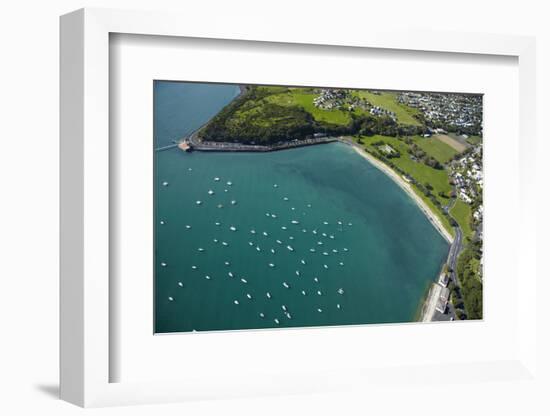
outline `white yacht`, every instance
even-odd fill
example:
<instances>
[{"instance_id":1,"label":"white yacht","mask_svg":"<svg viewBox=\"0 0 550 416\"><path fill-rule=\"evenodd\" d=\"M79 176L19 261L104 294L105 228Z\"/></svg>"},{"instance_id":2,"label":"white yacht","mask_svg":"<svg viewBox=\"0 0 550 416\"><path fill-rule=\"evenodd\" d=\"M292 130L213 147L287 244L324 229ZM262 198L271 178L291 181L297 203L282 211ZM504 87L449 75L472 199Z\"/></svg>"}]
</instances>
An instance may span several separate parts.
<instances>
[{"instance_id":1,"label":"white yacht","mask_svg":"<svg viewBox=\"0 0 550 416\"><path fill-rule=\"evenodd\" d=\"M202 201L198 200L196 201L196 205L201 205L202 203Z\"/></svg>"},{"instance_id":2,"label":"white yacht","mask_svg":"<svg viewBox=\"0 0 550 416\"><path fill-rule=\"evenodd\" d=\"M290 287L287 282L283 282L282 284L285 288L289 289Z\"/></svg>"},{"instance_id":3,"label":"white yacht","mask_svg":"<svg viewBox=\"0 0 550 416\"><path fill-rule=\"evenodd\" d=\"M218 182L216 181L220 181L220 178L219 177L215 177L214 180L214 181Z\"/></svg>"},{"instance_id":4,"label":"white yacht","mask_svg":"<svg viewBox=\"0 0 550 416\"><path fill-rule=\"evenodd\" d=\"M167 265L167 263L163 262L161 262L161 266L164 267L168 266Z\"/></svg>"},{"instance_id":5,"label":"white yacht","mask_svg":"<svg viewBox=\"0 0 550 416\"><path fill-rule=\"evenodd\" d=\"M236 227L232 226L231 226L228 228L232 231L236 231L237 230Z\"/></svg>"},{"instance_id":6,"label":"white yacht","mask_svg":"<svg viewBox=\"0 0 550 416\"><path fill-rule=\"evenodd\" d=\"M224 246L228 246L228 243L224 241L222 241L222 245Z\"/></svg>"},{"instance_id":7,"label":"white yacht","mask_svg":"<svg viewBox=\"0 0 550 416\"><path fill-rule=\"evenodd\" d=\"M297 270L296 269L295 274L298 276L300 276L300 272Z\"/></svg>"},{"instance_id":8,"label":"white yacht","mask_svg":"<svg viewBox=\"0 0 550 416\"><path fill-rule=\"evenodd\" d=\"M234 200L232 200L231 203L233 205L235 205L237 202Z\"/></svg>"},{"instance_id":9,"label":"white yacht","mask_svg":"<svg viewBox=\"0 0 550 416\"><path fill-rule=\"evenodd\" d=\"M247 292L246 296L248 299L252 299L252 295L248 293Z\"/></svg>"},{"instance_id":10,"label":"white yacht","mask_svg":"<svg viewBox=\"0 0 550 416\"><path fill-rule=\"evenodd\" d=\"M246 279L242 278L241 279L240 278L241 282L246 284L247 283L248 283Z\"/></svg>"},{"instance_id":11,"label":"white yacht","mask_svg":"<svg viewBox=\"0 0 550 416\"><path fill-rule=\"evenodd\" d=\"M313 253L317 251L313 248L309 248L311 249L309 251Z\"/></svg>"},{"instance_id":12,"label":"white yacht","mask_svg":"<svg viewBox=\"0 0 550 416\"><path fill-rule=\"evenodd\" d=\"M295 250L291 247L293 246L287 245L287 249L290 251L294 251Z\"/></svg>"},{"instance_id":13,"label":"white yacht","mask_svg":"<svg viewBox=\"0 0 550 416\"><path fill-rule=\"evenodd\" d=\"M286 226L282 226L281 229L283 230L287 230L287 227Z\"/></svg>"},{"instance_id":14,"label":"white yacht","mask_svg":"<svg viewBox=\"0 0 550 416\"><path fill-rule=\"evenodd\" d=\"M169 301L173 301L175 299L173 297L169 296L168 299Z\"/></svg>"},{"instance_id":15,"label":"white yacht","mask_svg":"<svg viewBox=\"0 0 550 416\"><path fill-rule=\"evenodd\" d=\"M193 265L190 267L194 270L197 270L197 266Z\"/></svg>"},{"instance_id":16,"label":"white yacht","mask_svg":"<svg viewBox=\"0 0 550 416\"><path fill-rule=\"evenodd\" d=\"M209 195L213 195L214 193L214 191L210 189L208 192Z\"/></svg>"},{"instance_id":17,"label":"white yacht","mask_svg":"<svg viewBox=\"0 0 550 416\"><path fill-rule=\"evenodd\" d=\"M232 278L234 277L233 273L232 272L228 272L228 276Z\"/></svg>"},{"instance_id":18,"label":"white yacht","mask_svg":"<svg viewBox=\"0 0 550 416\"><path fill-rule=\"evenodd\" d=\"M304 259L301 259L301 262L304 266L306 263Z\"/></svg>"},{"instance_id":19,"label":"white yacht","mask_svg":"<svg viewBox=\"0 0 550 416\"><path fill-rule=\"evenodd\" d=\"M164 186L168 186L170 184L166 181L165 181L161 184Z\"/></svg>"},{"instance_id":20,"label":"white yacht","mask_svg":"<svg viewBox=\"0 0 550 416\"><path fill-rule=\"evenodd\" d=\"M160 222L160 225L164 225L165 223L162 219Z\"/></svg>"},{"instance_id":21,"label":"white yacht","mask_svg":"<svg viewBox=\"0 0 550 416\"><path fill-rule=\"evenodd\" d=\"M326 269L328 269L328 266L325 264L322 266Z\"/></svg>"},{"instance_id":22,"label":"white yacht","mask_svg":"<svg viewBox=\"0 0 550 416\"><path fill-rule=\"evenodd\" d=\"M200 246L197 250L200 252L203 252L204 250L204 248L200 248Z\"/></svg>"},{"instance_id":23,"label":"white yacht","mask_svg":"<svg viewBox=\"0 0 550 416\"><path fill-rule=\"evenodd\" d=\"M264 231L264 232L261 233L265 236L268 236L268 233Z\"/></svg>"},{"instance_id":24,"label":"white yacht","mask_svg":"<svg viewBox=\"0 0 550 416\"><path fill-rule=\"evenodd\" d=\"M182 282L180 282L182 281L178 282L178 286L181 287L183 287L184 286Z\"/></svg>"},{"instance_id":25,"label":"white yacht","mask_svg":"<svg viewBox=\"0 0 550 416\"><path fill-rule=\"evenodd\" d=\"M208 280L212 279L211 278L209 275L205 275L205 279Z\"/></svg>"},{"instance_id":26,"label":"white yacht","mask_svg":"<svg viewBox=\"0 0 550 416\"><path fill-rule=\"evenodd\" d=\"M271 299L272 296L271 296L270 292L266 292L266 297L269 299Z\"/></svg>"},{"instance_id":27,"label":"white yacht","mask_svg":"<svg viewBox=\"0 0 550 416\"><path fill-rule=\"evenodd\" d=\"M238 300L234 300L233 302L236 306L237 304L238 306L239 302Z\"/></svg>"},{"instance_id":28,"label":"white yacht","mask_svg":"<svg viewBox=\"0 0 550 416\"><path fill-rule=\"evenodd\" d=\"M227 181L227 185L230 186L232 186L232 182L231 181Z\"/></svg>"},{"instance_id":29,"label":"white yacht","mask_svg":"<svg viewBox=\"0 0 550 416\"><path fill-rule=\"evenodd\" d=\"M275 317L274 321L277 325L278 324L281 322L276 318Z\"/></svg>"},{"instance_id":30,"label":"white yacht","mask_svg":"<svg viewBox=\"0 0 550 416\"><path fill-rule=\"evenodd\" d=\"M306 291L304 290L301 291L302 295L306 296L304 295L306 295Z\"/></svg>"},{"instance_id":31,"label":"white yacht","mask_svg":"<svg viewBox=\"0 0 550 416\"><path fill-rule=\"evenodd\" d=\"M279 240L277 240L275 241L279 244L281 244L283 243Z\"/></svg>"},{"instance_id":32,"label":"white yacht","mask_svg":"<svg viewBox=\"0 0 550 416\"><path fill-rule=\"evenodd\" d=\"M344 292L343 288L339 288L337 291L337 293L341 295L345 293Z\"/></svg>"},{"instance_id":33,"label":"white yacht","mask_svg":"<svg viewBox=\"0 0 550 416\"><path fill-rule=\"evenodd\" d=\"M319 290L318 289L317 293L320 297L322 294L323 293Z\"/></svg>"},{"instance_id":34,"label":"white yacht","mask_svg":"<svg viewBox=\"0 0 550 416\"><path fill-rule=\"evenodd\" d=\"M267 264L270 265L268 266L272 268L276 266L272 263Z\"/></svg>"},{"instance_id":35,"label":"white yacht","mask_svg":"<svg viewBox=\"0 0 550 416\"><path fill-rule=\"evenodd\" d=\"M320 313L322 313L322 309L320 308L319 308L316 310Z\"/></svg>"},{"instance_id":36,"label":"white yacht","mask_svg":"<svg viewBox=\"0 0 550 416\"><path fill-rule=\"evenodd\" d=\"M187 229L191 229L191 225L185 225L186 230Z\"/></svg>"},{"instance_id":37,"label":"white yacht","mask_svg":"<svg viewBox=\"0 0 550 416\"><path fill-rule=\"evenodd\" d=\"M260 318L264 318L265 316L265 314L261 312L259 314Z\"/></svg>"}]
</instances>

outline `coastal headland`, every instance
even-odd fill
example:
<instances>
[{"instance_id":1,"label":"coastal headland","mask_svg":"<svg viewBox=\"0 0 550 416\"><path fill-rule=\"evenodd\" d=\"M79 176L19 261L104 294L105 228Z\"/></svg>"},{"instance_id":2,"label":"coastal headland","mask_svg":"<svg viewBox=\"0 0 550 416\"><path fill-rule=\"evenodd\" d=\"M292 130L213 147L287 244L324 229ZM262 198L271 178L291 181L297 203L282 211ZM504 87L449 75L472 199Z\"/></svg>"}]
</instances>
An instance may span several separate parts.
<instances>
[{"instance_id":1,"label":"coastal headland","mask_svg":"<svg viewBox=\"0 0 550 416\"><path fill-rule=\"evenodd\" d=\"M240 92L233 101L196 130L180 140L177 146L183 151L228 152L271 152L338 141L352 147L355 152L394 181L413 201L450 246L448 258L438 276L440 278L428 292L422 306L421 321L433 321L437 303L445 297L450 300L446 285L450 282L456 305L449 304L447 317L465 319L465 310L474 317L479 317L480 288L476 283L476 292L463 294L460 286L462 270L457 270L459 257L465 243L476 249L469 264L480 277L480 252L481 219L472 219L474 208L478 214L480 201L472 199L481 194L479 187L470 186L467 192L462 186L461 177L465 164L479 170L476 164L481 154L481 139L477 129L481 120L476 101L442 97L408 93L402 94L372 91L282 87L239 86ZM461 128L469 134L449 135L441 128L433 129L420 109L427 101L440 112L431 114L445 114L445 120L463 120L465 114L475 117L468 122L475 127ZM461 155L462 168L454 162ZM448 108L456 113L447 113L447 101L452 104ZM441 278L444 274L448 278L443 285ZM471 305L464 307L463 298ZM473 139L465 140L472 133Z\"/></svg>"}]
</instances>

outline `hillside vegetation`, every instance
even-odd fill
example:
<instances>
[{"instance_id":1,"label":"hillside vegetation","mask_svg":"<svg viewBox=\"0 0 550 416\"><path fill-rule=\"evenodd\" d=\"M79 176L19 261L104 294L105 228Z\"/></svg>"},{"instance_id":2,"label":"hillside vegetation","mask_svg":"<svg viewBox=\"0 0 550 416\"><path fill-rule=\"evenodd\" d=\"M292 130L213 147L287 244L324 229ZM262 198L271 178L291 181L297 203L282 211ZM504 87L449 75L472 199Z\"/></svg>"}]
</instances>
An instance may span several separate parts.
<instances>
[{"instance_id":1,"label":"hillside vegetation","mask_svg":"<svg viewBox=\"0 0 550 416\"><path fill-rule=\"evenodd\" d=\"M313 100L318 94L314 88L295 88L250 86L247 91L222 110L199 132L199 136L205 141L230 142L249 144L271 144L310 137L317 133L329 135L382 134L390 136L419 134L422 127L400 124L388 116L374 116L359 108L351 110L343 107L327 110L315 106Z\"/></svg>"}]
</instances>

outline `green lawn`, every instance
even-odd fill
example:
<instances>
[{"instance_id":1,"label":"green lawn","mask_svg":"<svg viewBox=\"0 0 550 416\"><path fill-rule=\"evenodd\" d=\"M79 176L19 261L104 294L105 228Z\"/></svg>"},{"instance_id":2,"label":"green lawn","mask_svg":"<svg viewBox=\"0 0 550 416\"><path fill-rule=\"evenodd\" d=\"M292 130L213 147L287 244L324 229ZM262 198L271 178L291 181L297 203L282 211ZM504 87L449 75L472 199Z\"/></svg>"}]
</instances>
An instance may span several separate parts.
<instances>
[{"instance_id":1,"label":"green lawn","mask_svg":"<svg viewBox=\"0 0 550 416\"><path fill-rule=\"evenodd\" d=\"M326 110L315 107L313 103L313 99L318 96L313 89L307 88L288 88L283 91L276 90L277 93L267 97L266 100L273 103L285 106L297 105L302 107L314 117L316 121L321 121L339 125L346 125L352 120L349 112L336 109L330 110Z\"/></svg>"},{"instance_id":2,"label":"green lawn","mask_svg":"<svg viewBox=\"0 0 550 416\"><path fill-rule=\"evenodd\" d=\"M387 110L392 111L396 114L398 122L405 124L416 125L422 125L413 115L418 114L417 110L397 102L397 93L391 92L380 92L376 94L366 90L356 90L354 94L369 101L373 105L378 106Z\"/></svg>"},{"instance_id":3,"label":"green lawn","mask_svg":"<svg viewBox=\"0 0 550 416\"><path fill-rule=\"evenodd\" d=\"M470 226L471 210L469 205L463 201L459 199L457 199L454 206L450 211L451 216L456 220L464 234L464 238L471 237L473 232Z\"/></svg>"},{"instance_id":4,"label":"green lawn","mask_svg":"<svg viewBox=\"0 0 550 416\"><path fill-rule=\"evenodd\" d=\"M482 142L482 138L479 136L470 136L466 141L471 144L474 145L480 144Z\"/></svg>"},{"instance_id":5,"label":"green lawn","mask_svg":"<svg viewBox=\"0 0 550 416\"><path fill-rule=\"evenodd\" d=\"M370 137L362 136L364 145L372 151L376 150L372 143L381 140L400 152L401 156L398 158L391 158L392 162L401 169L406 172L418 182L424 185L428 183L434 188L432 192L444 206L449 200L438 195L439 191L448 194L451 190L446 170L438 170L430 167L421 162L412 161L408 153L408 145L404 142L394 137L382 136L376 135Z\"/></svg>"},{"instance_id":6,"label":"green lawn","mask_svg":"<svg viewBox=\"0 0 550 416\"><path fill-rule=\"evenodd\" d=\"M412 160L407 152L408 146L407 144L394 137L376 135L371 137L362 136L363 145L366 150L373 152L377 149L371 144L381 140L400 152L401 156L397 158L390 159L394 164L412 177L417 181L423 184L427 182L431 184L434 188L432 192L443 205L447 204L449 200L438 195L439 190L448 193L451 189L446 170L436 170L420 162L416 162ZM453 229L446 218L435 204L415 186L411 186L415 192L437 216L448 232L453 236L455 234Z\"/></svg>"},{"instance_id":7,"label":"green lawn","mask_svg":"<svg viewBox=\"0 0 550 416\"><path fill-rule=\"evenodd\" d=\"M436 138L432 137L427 138L416 136L412 138L417 145L429 155L431 156L441 163L444 164L454 157L458 152L450 146L442 141Z\"/></svg>"}]
</instances>

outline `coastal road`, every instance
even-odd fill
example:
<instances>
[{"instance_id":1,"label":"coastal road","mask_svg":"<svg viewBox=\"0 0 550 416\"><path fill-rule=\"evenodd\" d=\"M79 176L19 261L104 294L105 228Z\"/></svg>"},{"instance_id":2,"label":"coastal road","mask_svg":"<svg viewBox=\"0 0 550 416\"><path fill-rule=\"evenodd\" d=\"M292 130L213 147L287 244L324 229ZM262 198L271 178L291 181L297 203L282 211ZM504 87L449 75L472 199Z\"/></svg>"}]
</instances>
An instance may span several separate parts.
<instances>
[{"instance_id":1,"label":"coastal road","mask_svg":"<svg viewBox=\"0 0 550 416\"><path fill-rule=\"evenodd\" d=\"M462 232L460 227L454 227L455 233L455 237L451 246L447 260L447 264L448 264L451 271L451 274L450 274L452 282L457 286L459 286L459 284L456 273L456 266L459 254L461 250L462 246Z\"/></svg>"}]
</instances>

